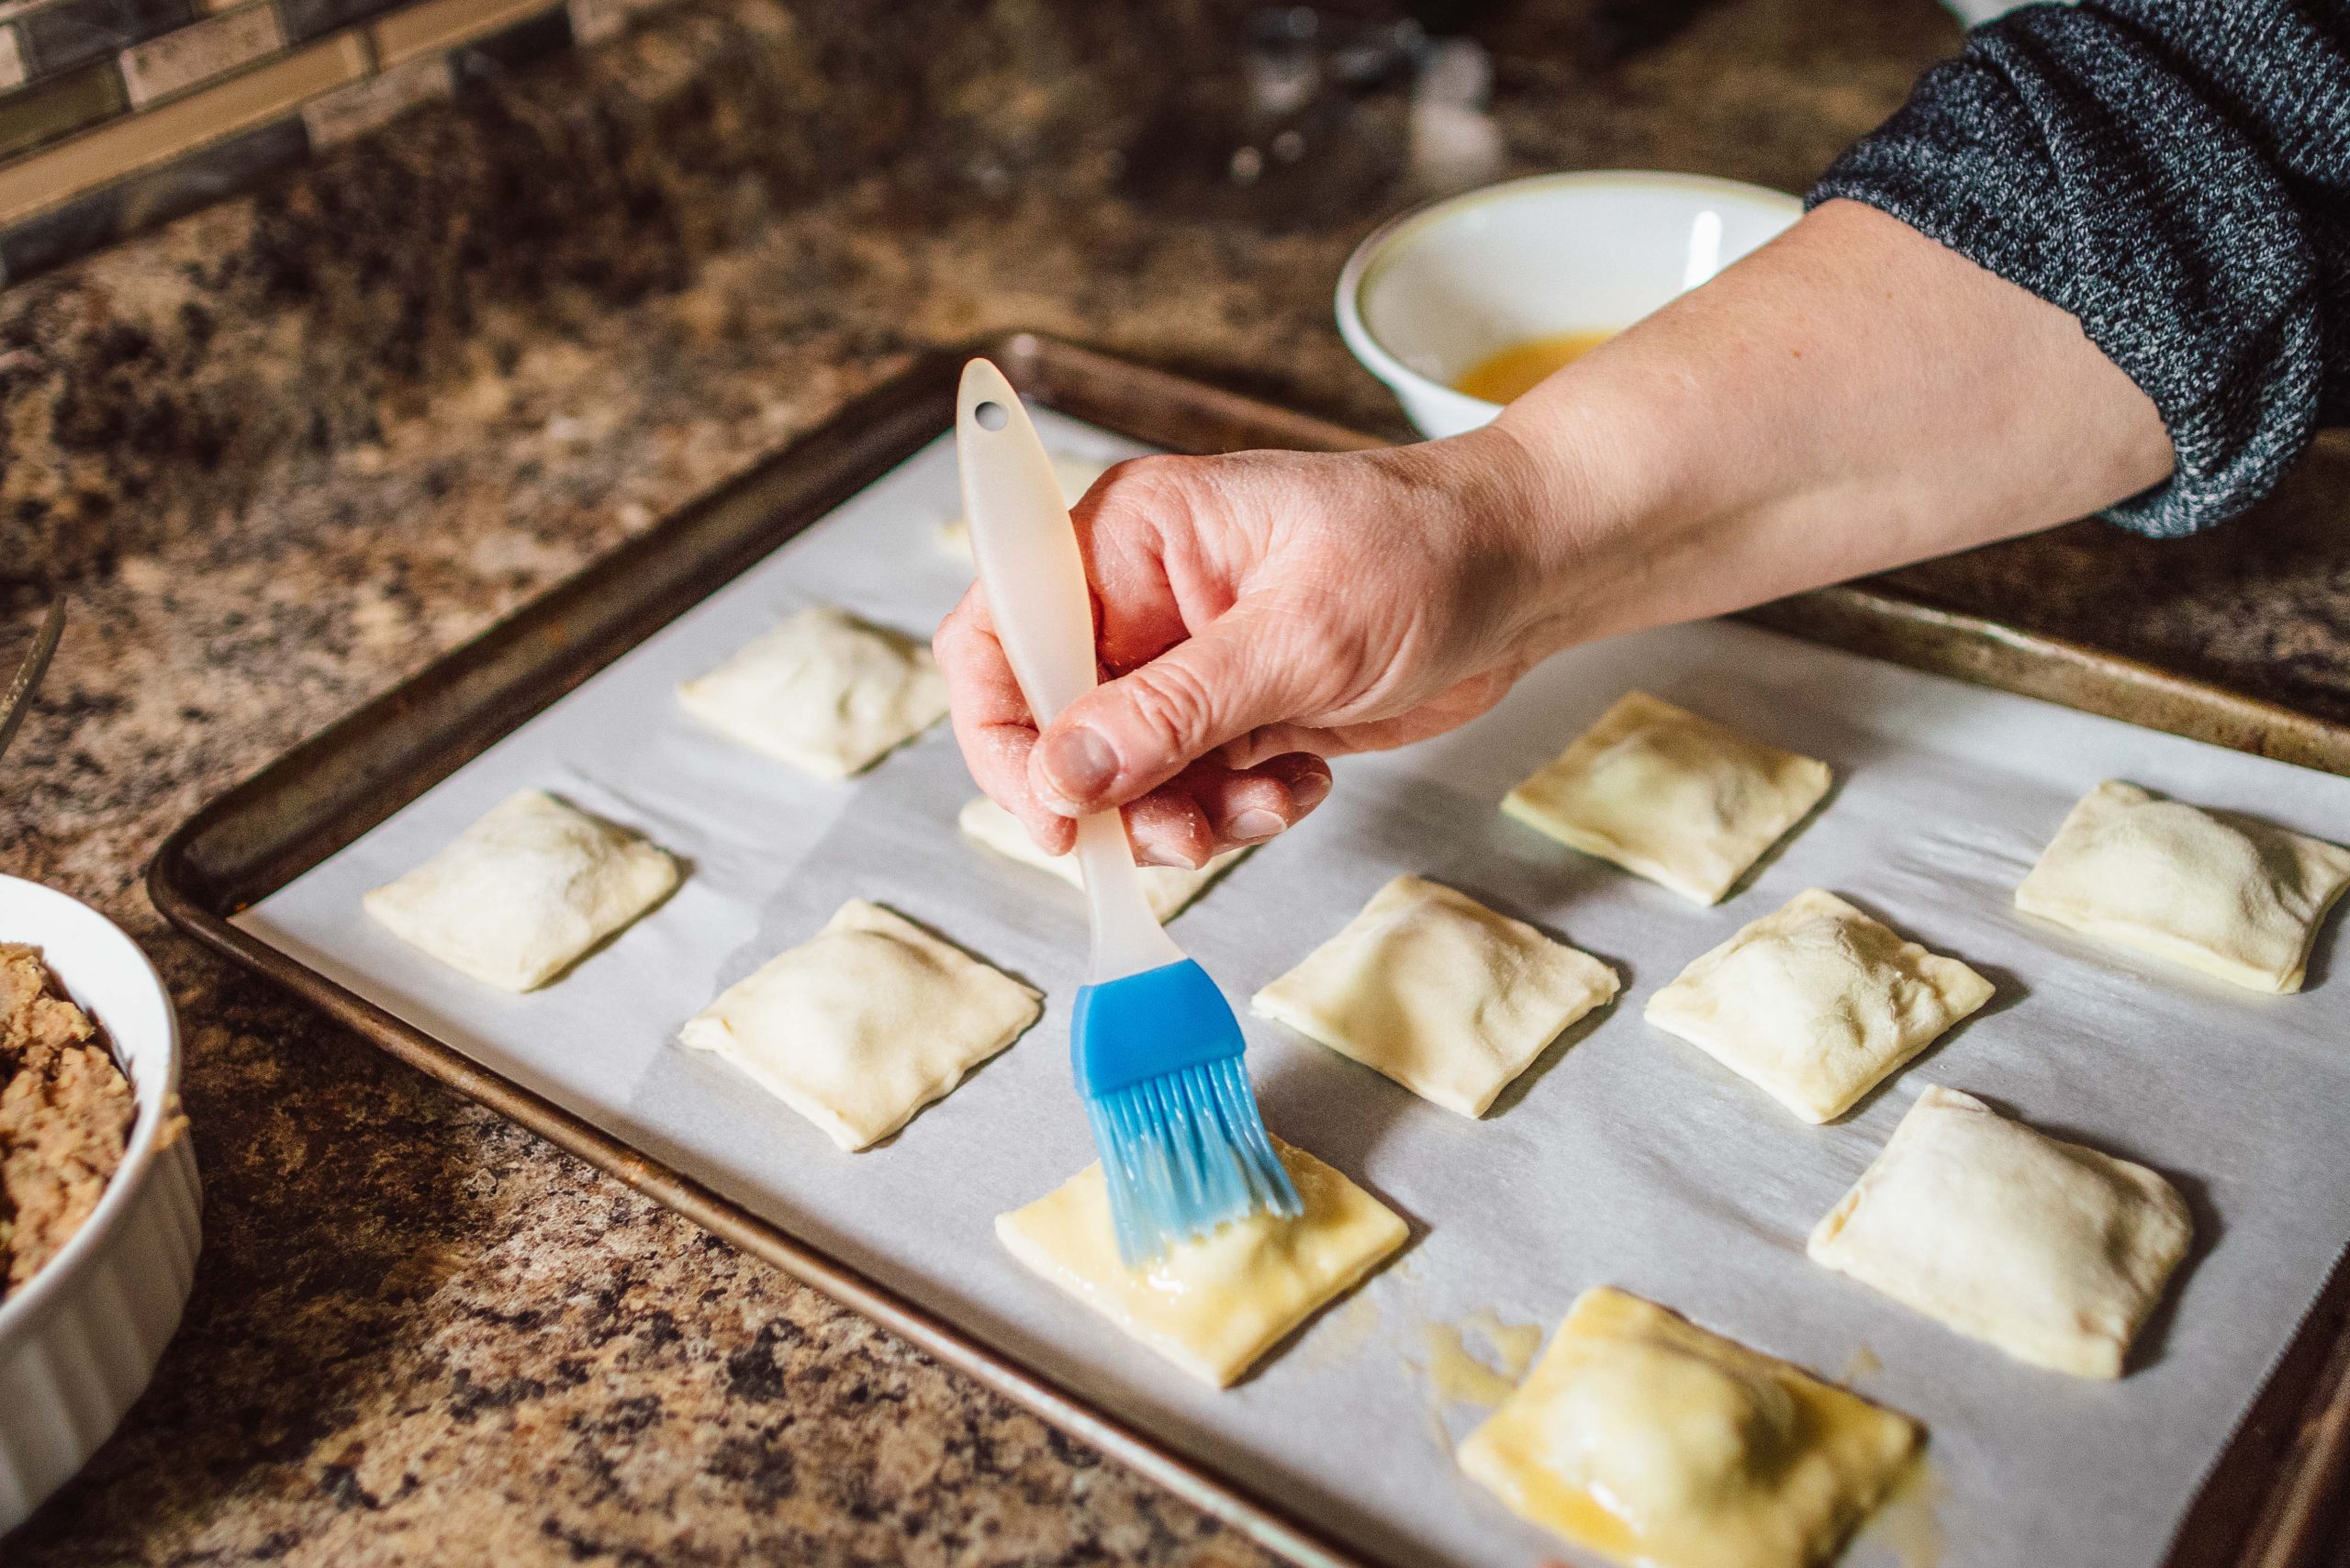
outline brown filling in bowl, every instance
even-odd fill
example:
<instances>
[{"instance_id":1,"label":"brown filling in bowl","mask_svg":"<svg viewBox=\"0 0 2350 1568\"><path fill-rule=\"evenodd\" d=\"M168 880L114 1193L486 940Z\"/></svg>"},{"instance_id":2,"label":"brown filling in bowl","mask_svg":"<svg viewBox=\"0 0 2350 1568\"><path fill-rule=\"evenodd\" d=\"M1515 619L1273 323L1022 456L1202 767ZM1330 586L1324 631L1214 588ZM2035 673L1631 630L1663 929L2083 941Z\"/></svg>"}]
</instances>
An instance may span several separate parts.
<instances>
[{"instance_id":1,"label":"brown filling in bowl","mask_svg":"<svg viewBox=\"0 0 2350 1568\"><path fill-rule=\"evenodd\" d=\"M0 1298L27 1282L70 1239L95 1209L123 1156L136 1110L132 1091L85 1014L59 991L37 947L0 942Z\"/></svg>"}]
</instances>

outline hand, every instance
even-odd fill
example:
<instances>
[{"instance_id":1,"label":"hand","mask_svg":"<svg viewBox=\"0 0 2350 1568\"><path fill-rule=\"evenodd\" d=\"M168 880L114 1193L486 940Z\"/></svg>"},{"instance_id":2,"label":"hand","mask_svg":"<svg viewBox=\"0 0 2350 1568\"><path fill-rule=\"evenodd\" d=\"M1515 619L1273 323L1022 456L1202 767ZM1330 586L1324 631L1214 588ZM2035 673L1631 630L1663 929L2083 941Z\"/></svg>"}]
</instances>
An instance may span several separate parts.
<instances>
[{"instance_id":1,"label":"hand","mask_svg":"<svg viewBox=\"0 0 2350 1568\"><path fill-rule=\"evenodd\" d=\"M2065 313L1874 209L1830 201L1774 241L1552 376L1478 432L1417 446L1352 454L1144 459L1111 470L1073 513L1097 603L1097 641L1106 682L1038 735L975 589L941 627L934 644L950 688L957 734L977 780L1053 854L1071 847L1073 815L1125 805L1129 834L1145 863L1197 866L1214 851L1270 837L1308 812L1331 788L1324 756L1404 744L1455 726L1490 708L1527 666L1570 643L1703 616L2052 525L2144 490L2170 472L2173 453L2158 410Z\"/></svg>"},{"instance_id":2,"label":"hand","mask_svg":"<svg viewBox=\"0 0 2350 1568\"><path fill-rule=\"evenodd\" d=\"M1346 454L1251 453L1219 458L1148 457L1112 468L1072 511L1097 603L1097 641L1106 684L1070 707L1040 738L975 588L940 627L934 645L951 687L955 729L976 779L1053 854L1071 847L1074 816L1123 804L1138 858L1147 864L1197 866L1215 852L1269 838L1301 819L1329 792L1328 756L1397 745L1451 728L1487 710L1539 654L1543 571L1530 460L1510 435L1492 431L1416 447Z\"/></svg>"}]
</instances>

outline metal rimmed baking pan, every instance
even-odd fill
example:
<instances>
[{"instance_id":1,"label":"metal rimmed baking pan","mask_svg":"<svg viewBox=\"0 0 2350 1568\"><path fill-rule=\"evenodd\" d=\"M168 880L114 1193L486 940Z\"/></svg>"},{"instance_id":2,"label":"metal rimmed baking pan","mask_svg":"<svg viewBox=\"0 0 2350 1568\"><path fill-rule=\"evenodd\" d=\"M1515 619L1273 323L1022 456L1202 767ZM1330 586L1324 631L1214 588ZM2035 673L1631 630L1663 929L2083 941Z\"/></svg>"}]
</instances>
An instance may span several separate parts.
<instances>
[{"instance_id":1,"label":"metal rimmed baking pan","mask_svg":"<svg viewBox=\"0 0 2350 1568\"><path fill-rule=\"evenodd\" d=\"M887 1326L1301 1562L1404 1561L1399 1551L1332 1527L1237 1467L1220 1463L1040 1368L1039 1360L981 1336L844 1257L844 1249L769 1219L514 1076L495 1072L234 918L349 846L885 474L946 428L959 353L929 358L752 475L626 546L302 746L200 812L164 846L150 874L158 907L204 942L285 984L407 1061L448 1081ZM2291 713L2125 662L1860 587L1805 597L1756 612L1762 622L1873 656L2252 753L2350 775L2350 734ZM2311 1550L2344 1465L2341 1280L2324 1294L2188 1516L2172 1561L2281 1567ZM1036 402L1155 447L1196 453L1258 446L1339 448L1371 443L1327 424L1078 349L1025 336L983 345Z\"/></svg>"}]
</instances>

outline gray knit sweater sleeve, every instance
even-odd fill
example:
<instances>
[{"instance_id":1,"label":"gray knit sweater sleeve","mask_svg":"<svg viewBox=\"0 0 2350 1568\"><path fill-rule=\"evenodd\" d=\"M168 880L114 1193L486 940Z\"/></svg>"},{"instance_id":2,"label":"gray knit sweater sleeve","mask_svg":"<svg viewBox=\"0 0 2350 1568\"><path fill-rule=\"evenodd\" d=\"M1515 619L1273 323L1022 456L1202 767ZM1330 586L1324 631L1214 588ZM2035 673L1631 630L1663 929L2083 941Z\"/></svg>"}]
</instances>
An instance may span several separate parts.
<instances>
[{"instance_id":1,"label":"gray knit sweater sleeve","mask_svg":"<svg viewBox=\"0 0 2350 1568\"><path fill-rule=\"evenodd\" d=\"M1962 55L1929 72L1899 114L1838 160L1809 198L1850 197L1879 208L2065 309L2157 406L2177 448L2177 471L2165 484L2109 510L2111 520L2149 535L2182 535L2239 513L2266 493L2320 426L2350 421L2350 0L2089 0L2078 6L2034 5L1973 31Z\"/></svg>"}]
</instances>

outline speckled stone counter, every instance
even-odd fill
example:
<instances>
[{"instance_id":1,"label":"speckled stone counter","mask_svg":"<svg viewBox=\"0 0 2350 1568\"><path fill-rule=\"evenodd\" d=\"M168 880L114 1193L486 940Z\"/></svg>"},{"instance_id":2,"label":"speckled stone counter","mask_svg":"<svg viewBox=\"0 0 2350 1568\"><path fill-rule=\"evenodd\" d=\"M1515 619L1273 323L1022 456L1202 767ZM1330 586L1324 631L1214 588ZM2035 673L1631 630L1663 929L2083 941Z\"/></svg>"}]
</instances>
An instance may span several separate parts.
<instances>
[{"instance_id":1,"label":"speckled stone counter","mask_svg":"<svg viewBox=\"0 0 2350 1568\"><path fill-rule=\"evenodd\" d=\"M83 1476L0 1551L14 1568L121 1562L1254 1562L1247 1542L872 1328L212 959L162 927L137 881L158 840L204 800L625 537L773 452L930 342L1033 325L1399 433L1386 398L1345 355L1328 322L1328 286L1350 244L1404 196L1371 173L1313 199L1238 194L1189 172L1186 137L1213 117L1214 69L1169 72L1169 59L1230 62L1236 14L1217 6L1091 6L1075 0L845 6L689 0L632 38L498 81L273 186L0 297L0 660L14 661L47 582L66 587L73 615L43 698L0 771L0 866L94 900L138 935L172 981L190 1042L185 1097L207 1186L205 1250L186 1322L151 1393ZM1487 25L1516 167L1650 165L1716 172L1797 189L1956 38L1929 1L1723 0L1661 8L1516 5ZM2144 547L2087 528L1918 572L1930 592L2350 715L2350 546L2333 517L2350 454L2308 464L2278 502L2217 540ZM1398 118L1392 96L1362 104L1331 155L1367 159Z\"/></svg>"}]
</instances>

